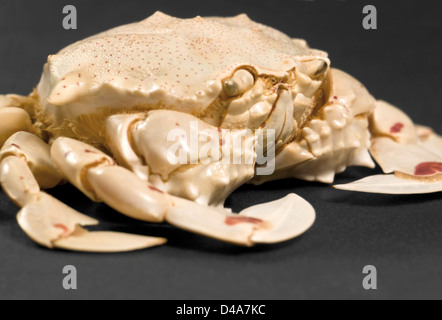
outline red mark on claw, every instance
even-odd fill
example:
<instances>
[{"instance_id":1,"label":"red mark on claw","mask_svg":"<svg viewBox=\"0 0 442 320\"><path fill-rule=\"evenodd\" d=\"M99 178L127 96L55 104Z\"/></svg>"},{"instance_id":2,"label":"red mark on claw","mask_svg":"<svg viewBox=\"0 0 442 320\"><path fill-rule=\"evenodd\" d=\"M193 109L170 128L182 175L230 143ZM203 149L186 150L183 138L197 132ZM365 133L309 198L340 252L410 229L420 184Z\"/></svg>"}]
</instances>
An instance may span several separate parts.
<instances>
[{"instance_id":1,"label":"red mark on claw","mask_svg":"<svg viewBox=\"0 0 442 320\"><path fill-rule=\"evenodd\" d=\"M12 144L10 145L18 149L21 149L19 146L15 144Z\"/></svg>"},{"instance_id":2,"label":"red mark on claw","mask_svg":"<svg viewBox=\"0 0 442 320\"><path fill-rule=\"evenodd\" d=\"M54 227L60 229L62 229L64 235L68 235L69 234L69 230L65 225L61 224L54 224Z\"/></svg>"},{"instance_id":3,"label":"red mark on claw","mask_svg":"<svg viewBox=\"0 0 442 320\"><path fill-rule=\"evenodd\" d=\"M255 218L247 217L236 217L228 216L230 217L226 217L225 223L229 226L233 226L240 223L245 223L260 224L264 221L263 220Z\"/></svg>"},{"instance_id":4,"label":"red mark on claw","mask_svg":"<svg viewBox=\"0 0 442 320\"><path fill-rule=\"evenodd\" d=\"M157 188L153 186L149 186L151 185L148 186L150 190L161 193L162 194L164 194L164 192Z\"/></svg>"},{"instance_id":5,"label":"red mark on claw","mask_svg":"<svg viewBox=\"0 0 442 320\"><path fill-rule=\"evenodd\" d=\"M415 175L418 176L429 176L434 175L438 173L442 173L442 163L436 162L424 162L426 163L422 163L417 166L416 165Z\"/></svg>"},{"instance_id":6,"label":"red mark on claw","mask_svg":"<svg viewBox=\"0 0 442 320\"><path fill-rule=\"evenodd\" d=\"M85 153L89 153L94 154L97 153L91 150L86 149L85 152Z\"/></svg>"},{"instance_id":7,"label":"red mark on claw","mask_svg":"<svg viewBox=\"0 0 442 320\"><path fill-rule=\"evenodd\" d=\"M400 133L404 127L404 124L400 123L397 123L391 127L390 132L391 133Z\"/></svg>"}]
</instances>

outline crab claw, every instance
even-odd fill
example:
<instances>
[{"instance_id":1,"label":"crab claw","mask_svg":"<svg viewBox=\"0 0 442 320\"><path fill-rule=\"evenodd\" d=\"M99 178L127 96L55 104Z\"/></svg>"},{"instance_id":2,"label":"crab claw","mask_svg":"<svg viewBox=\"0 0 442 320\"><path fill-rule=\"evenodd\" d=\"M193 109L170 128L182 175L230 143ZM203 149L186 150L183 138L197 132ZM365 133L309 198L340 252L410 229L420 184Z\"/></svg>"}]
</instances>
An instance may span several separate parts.
<instances>
[{"instance_id":1,"label":"crab claw","mask_svg":"<svg viewBox=\"0 0 442 320\"><path fill-rule=\"evenodd\" d=\"M179 203L169 211L166 220L171 224L183 229L237 245L250 246L257 244L269 244L281 242L289 240L299 236L308 230L313 225L316 216L313 207L301 197L291 194L280 200L251 207L243 211L239 215L232 214L224 209L201 206L192 202Z\"/></svg>"},{"instance_id":2,"label":"crab claw","mask_svg":"<svg viewBox=\"0 0 442 320\"><path fill-rule=\"evenodd\" d=\"M373 137L370 152L386 174L395 173L391 175L379 175L366 178L347 185L336 185L337 189L354 191L389 194L411 194L430 193L442 191L442 138L433 133L431 129L415 126L411 120L401 111L388 103L379 100L372 118Z\"/></svg>"}]
</instances>

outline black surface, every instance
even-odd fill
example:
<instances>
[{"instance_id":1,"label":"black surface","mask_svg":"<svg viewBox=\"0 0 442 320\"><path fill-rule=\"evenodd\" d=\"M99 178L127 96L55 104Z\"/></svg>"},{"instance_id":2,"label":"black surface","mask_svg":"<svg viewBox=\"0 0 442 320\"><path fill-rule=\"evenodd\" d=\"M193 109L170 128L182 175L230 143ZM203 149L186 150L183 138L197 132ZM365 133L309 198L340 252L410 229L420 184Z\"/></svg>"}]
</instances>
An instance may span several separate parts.
<instances>
[{"instance_id":1,"label":"black surface","mask_svg":"<svg viewBox=\"0 0 442 320\"><path fill-rule=\"evenodd\" d=\"M334 190L330 186L289 180L257 187L244 186L227 201L236 211L260 202L277 199L293 191L311 202L317 210L318 219L314 227L302 237L281 245L248 249L238 248L162 225L143 224L123 217L103 205L91 203L71 186L58 187L53 193L71 206L103 221L102 227L151 235L166 235L170 240L167 246L134 253L108 255L75 253L42 249L26 237L15 222L16 207L0 192L0 299L29 298L45 299L64 298L206 299L402 298L442 298L442 235L441 194L418 196L392 196L357 194ZM245 12L253 19L277 28L293 36L307 39L312 46L329 52L334 65L356 76L378 97L394 103L411 115L416 122L428 125L442 133L442 114L440 81L441 67L442 2L438 1L232 1L103 1L38 1L2 0L0 7L0 92L27 94L38 81L46 57L72 42L114 26L145 18L158 9L182 18L198 15L230 15ZM75 4L79 13L79 30L66 32L62 27L62 7L67 4ZM362 9L365 4L376 4L379 15L379 31L367 31L362 28ZM379 275L379 290L368 292L362 289L362 268L366 265L376 265ZM62 287L62 268L70 263L78 268L79 286L78 291L65 291ZM373 173L366 169L352 169L336 178L339 183L354 180Z\"/></svg>"}]
</instances>

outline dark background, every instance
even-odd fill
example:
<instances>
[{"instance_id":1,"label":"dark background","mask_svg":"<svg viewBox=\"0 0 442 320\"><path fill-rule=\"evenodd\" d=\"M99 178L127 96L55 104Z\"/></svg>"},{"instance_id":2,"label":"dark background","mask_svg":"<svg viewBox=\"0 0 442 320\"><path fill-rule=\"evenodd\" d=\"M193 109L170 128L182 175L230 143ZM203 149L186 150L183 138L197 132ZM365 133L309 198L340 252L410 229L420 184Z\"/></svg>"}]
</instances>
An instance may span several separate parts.
<instances>
[{"instance_id":1,"label":"dark background","mask_svg":"<svg viewBox=\"0 0 442 320\"><path fill-rule=\"evenodd\" d=\"M421 196L391 196L350 193L334 190L330 186L293 180L288 180L257 187L245 186L232 195L227 204L237 211L256 203L278 199L293 191L311 202L317 210L318 219L314 227L302 237L281 245L248 249L239 248L178 230L169 226L140 223L121 216L104 205L91 203L71 186L60 187L51 192L73 207L102 221L101 228L169 237L169 244L159 248L127 254L87 254L48 250L39 247L26 237L15 222L16 207L0 191L0 299L30 298L43 299L109 298L160 299L256 299L363 298L442 298L442 234L441 193ZM159 1L61 0L41 1L2 0L0 6L0 92L27 94L39 80L42 67L48 55L75 41L117 25L143 19L158 10L183 18L199 15L232 15L245 12L253 19L280 29L291 36L307 39L312 47L328 51L334 65L356 76L378 97L398 105L419 123L431 126L442 133L441 74L442 1L232 1ZM376 265L379 275L379 290L368 292L362 289L362 270L365 265ZM362 9L367 3L376 5L379 17L379 30L367 31L362 28ZM70 263L78 268L78 291L65 291L62 287L62 268ZM78 31L67 31L62 28L62 8L70 3L78 8ZM339 184L377 172L365 169L351 169L337 178Z\"/></svg>"}]
</instances>

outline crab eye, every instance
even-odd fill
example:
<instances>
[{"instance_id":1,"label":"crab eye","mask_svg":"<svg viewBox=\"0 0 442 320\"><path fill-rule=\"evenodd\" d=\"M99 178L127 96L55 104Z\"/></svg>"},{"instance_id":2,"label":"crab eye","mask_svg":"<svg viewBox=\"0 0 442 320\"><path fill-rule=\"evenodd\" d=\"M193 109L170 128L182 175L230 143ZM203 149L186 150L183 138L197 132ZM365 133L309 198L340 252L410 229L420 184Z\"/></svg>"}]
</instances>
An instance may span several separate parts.
<instances>
[{"instance_id":1,"label":"crab eye","mask_svg":"<svg viewBox=\"0 0 442 320\"><path fill-rule=\"evenodd\" d=\"M242 94L253 87L255 80L254 76L247 70L242 69L235 72L231 78L225 81L224 81L223 85L225 93L230 97L234 97Z\"/></svg>"}]
</instances>

